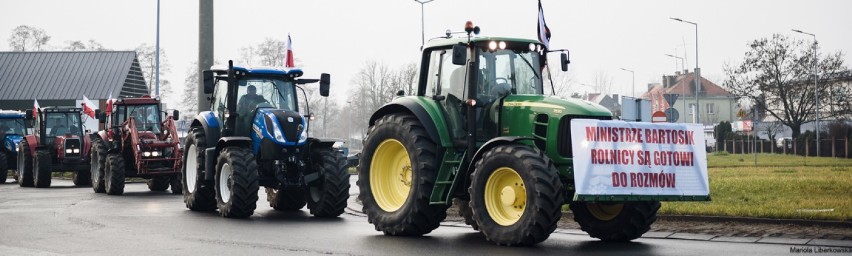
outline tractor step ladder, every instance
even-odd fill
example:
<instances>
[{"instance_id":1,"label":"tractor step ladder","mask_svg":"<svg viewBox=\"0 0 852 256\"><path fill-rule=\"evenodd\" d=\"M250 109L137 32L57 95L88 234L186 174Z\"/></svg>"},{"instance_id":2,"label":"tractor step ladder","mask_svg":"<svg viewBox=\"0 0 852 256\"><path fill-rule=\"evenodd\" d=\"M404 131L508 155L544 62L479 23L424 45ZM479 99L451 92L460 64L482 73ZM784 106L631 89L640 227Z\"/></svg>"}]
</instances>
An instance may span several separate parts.
<instances>
[{"instance_id":1,"label":"tractor step ladder","mask_svg":"<svg viewBox=\"0 0 852 256\"><path fill-rule=\"evenodd\" d=\"M444 154L442 161L430 199L430 204L450 204L451 195L451 191L453 191L454 186L460 166L464 158L464 154L456 152L449 148Z\"/></svg>"}]
</instances>

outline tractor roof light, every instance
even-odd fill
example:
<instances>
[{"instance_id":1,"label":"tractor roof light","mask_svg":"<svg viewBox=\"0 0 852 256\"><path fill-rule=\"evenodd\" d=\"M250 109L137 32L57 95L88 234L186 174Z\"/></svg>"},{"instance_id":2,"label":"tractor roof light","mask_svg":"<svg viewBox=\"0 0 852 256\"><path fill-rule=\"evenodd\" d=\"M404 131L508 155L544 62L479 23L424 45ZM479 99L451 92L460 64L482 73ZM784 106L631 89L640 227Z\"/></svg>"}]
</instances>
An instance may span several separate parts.
<instances>
[{"instance_id":1,"label":"tractor roof light","mask_svg":"<svg viewBox=\"0 0 852 256\"><path fill-rule=\"evenodd\" d=\"M500 41L498 44L498 45L501 50L506 48L506 43L504 41Z\"/></svg>"},{"instance_id":2,"label":"tractor roof light","mask_svg":"<svg viewBox=\"0 0 852 256\"><path fill-rule=\"evenodd\" d=\"M495 51L497 47L497 43L494 41L490 41L488 45L488 49L491 51Z\"/></svg>"},{"instance_id":3,"label":"tractor roof light","mask_svg":"<svg viewBox=\"0 0 852 256\"><path fill-rule=\"evenodd\" d=\"M467 21L465 24L464 31L468 33L469 36L471 32L472 33L475 35L479 35L480 31L480 29L478 26L474 26L472 21Z\"/></svg>"},{"instance_id":4,"label":"tractor roof light","mask_svg":"<svg viewBox=\"0 0 852 256\"><path fill-rule=\"evenodd\" d=\"M529 50L532 51L536 51L536 45L532 43L530 43L529 46Z\"/></svg>"}]
</instances>

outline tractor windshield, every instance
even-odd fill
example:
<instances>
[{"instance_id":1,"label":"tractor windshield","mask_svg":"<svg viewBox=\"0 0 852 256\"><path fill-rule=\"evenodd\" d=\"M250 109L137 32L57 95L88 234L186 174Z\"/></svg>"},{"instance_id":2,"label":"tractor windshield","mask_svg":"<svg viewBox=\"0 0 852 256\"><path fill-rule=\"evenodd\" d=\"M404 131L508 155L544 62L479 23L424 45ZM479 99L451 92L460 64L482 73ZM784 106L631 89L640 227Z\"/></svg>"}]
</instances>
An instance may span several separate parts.
<instances>
[{"instance_id":1,"label":"tractor windshield","mask_svg":"<svg viewBox=\"0 0 852 256\"><path fill-rule=\"evenodd\" d=\"M2 139L4 135L11 134L25 135L24 129L25 129L24 123L22 118L18 119L0 119L0 139Z\"/></svg>"},{"instance_id":2,"label":"tractor windshield","mask_svg":"<svg viewBox=\"0 0 852 256\"><path fill-rule=\"evenodd\" d=\"M239 80L237 112L245 116L260 105L270 104L267 106L279 109L297 111L296 106L296 96L293 83L289 81L282 80L277 78L261 77L245 77Z\"/></svg>"},{"instance_id":3,"label":"tractor windshield","mask_svg":"<svg viewBox=\"0 0 852 256\"><path fill-rule=\"evenodd\" d=\"M525 51L506 49L502 50L490 51L484 48L480 48L479 53L479 85L477 86L480 90L479 94L488 94L492 96L501 97L510 94L543 94L540 70L540 56L538 52L532 51Z\"/></svg>"},{"instance_id":4,"label":"tractor windshield","mask_svg":"<svg viewBox=\"0 0 852 256\"><path fill-rule=\"evenodd\" d=\"M159 106L156 104L149 104L145 105L126 105L128 117L134 117L135 124L138 131L149 131L159 135L160 131L160 117Z\"/></svg>"},{"instance_id":5,"label":"tractor windshield","mask_svg":"<svg viewBox=\"0 0 852 256\"><path fill-rule=\"evenodd\" d=\"M82 132L80 118L80 114L75 112L74 113L64 112L49 112L45 114L45 133L48 138L51 138L68 134L75 135L82 137Z\"/></svg>"}]
</instances>

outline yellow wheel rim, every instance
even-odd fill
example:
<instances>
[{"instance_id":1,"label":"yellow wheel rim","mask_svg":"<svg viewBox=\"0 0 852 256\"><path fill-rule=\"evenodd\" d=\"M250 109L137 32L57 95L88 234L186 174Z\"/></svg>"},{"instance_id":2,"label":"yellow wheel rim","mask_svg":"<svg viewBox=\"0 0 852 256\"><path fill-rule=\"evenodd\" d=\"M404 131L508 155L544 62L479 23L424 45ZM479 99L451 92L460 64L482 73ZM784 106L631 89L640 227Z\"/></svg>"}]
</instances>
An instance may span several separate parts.
<instances>
[{"instance_id":1,"label":"yellow wheel rim","mask_svg":"<svg viewBox=\"0 0 852 256\"><path fill-rule=\"evenodd\" d=\"M372 194L376 202L381 209L388 212L393 212L401 208L407 199L411 189L412 177L412 167L409 155L402 143L395 139L387 139L379 144L375 151L371 161L369 178Z\"/></svg>"},{"instance_id":2,"label":"yellow wheel rim","mask_svg":"<svg viewBox=\"0 0 852 256\"><path fill-rule=\"evenodd\" d=\"M508 226L517 222L522 216L527 202L525 186L521 177L514 169L506 167L501 167L494 171L489 177L485 185L484 198L485 205L488 213L497 224L504 226Z\"/></svg>"},{"instance_id":3,"label":"yellow wheel rim","mask_svg":"<svg viewBox=\"0 0 852 256\"><path fill-rule=\"evenodd\" d=\"M596 218L600 220L605 221L611 220L620 214L624 207L624 203L612 204L591 203L587 203L587 208L592 215Z\"/></svg>"}]
</instances>

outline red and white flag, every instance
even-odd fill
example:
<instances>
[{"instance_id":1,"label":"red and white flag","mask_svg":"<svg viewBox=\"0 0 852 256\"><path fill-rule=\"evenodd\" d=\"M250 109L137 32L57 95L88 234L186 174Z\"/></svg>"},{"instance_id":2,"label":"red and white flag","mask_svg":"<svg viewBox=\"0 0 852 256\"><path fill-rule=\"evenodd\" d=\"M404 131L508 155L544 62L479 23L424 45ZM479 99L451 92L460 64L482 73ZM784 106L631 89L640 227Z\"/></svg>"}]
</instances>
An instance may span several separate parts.
<instances>
[{"instance_id":1,"label":"red and white flag","mask_svg":"<svg viewBox=\"0 0 852 256\"><path fill-rule=\"evenodd\" d=\"M84 95L83 97L83 101L81 104L83 107L83 112L91 118L95 118L95 109L98 107L92 102Z\"/></svg>"},{"instance_id":2,"label":"red and white flag","mask_svg":"<svg viewBox=\"0 0 852 256\"><path fill-rule=\"evenodd\" d=\"M286 60L285 67L291 68L296 66L294 64L294 59L292 49L292 41L290 36L288 33L287 49L286 56Z\"/></svg>"},{"instance_id":3,"label":"red and white flag","mask_svg":"<svg viewBox=\"0 0 852 256\"><path fill-rule=\"evenodd\" d=\"M40 108L39 102L38 104L37 99L34 99L33 112L33 118L36 118Z\"/></svg>"},{"instance_id":4,"label":"red and white flag","mask_svg":"<svg viewBox=\"0 0 852 256\"><path fill-rule=\"evenodd\" d=\"M113 101L112 94L110 93L107 99L106 104L106 114L109 116L112 110L112 103Z\"/></svg>"},{"instance_id":5,"label":"red and white flag","mask_svg":"<svg viewBox=\"0 0 852 256\"><path fill-rule=\"evenodd\" d=\"M549 49L549 41L551 37L551 33L545 22L545 19L543 13L543 8L540 0L538 2L538 24L537 28L538 36L539 40L543 43L544 47Z\"/></svg>"}]
</instances>

